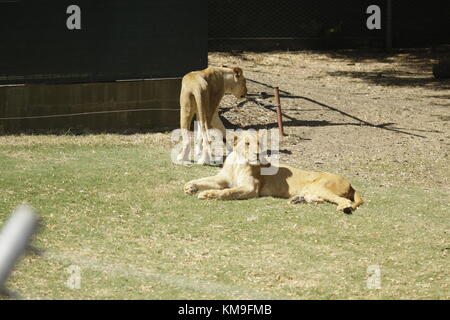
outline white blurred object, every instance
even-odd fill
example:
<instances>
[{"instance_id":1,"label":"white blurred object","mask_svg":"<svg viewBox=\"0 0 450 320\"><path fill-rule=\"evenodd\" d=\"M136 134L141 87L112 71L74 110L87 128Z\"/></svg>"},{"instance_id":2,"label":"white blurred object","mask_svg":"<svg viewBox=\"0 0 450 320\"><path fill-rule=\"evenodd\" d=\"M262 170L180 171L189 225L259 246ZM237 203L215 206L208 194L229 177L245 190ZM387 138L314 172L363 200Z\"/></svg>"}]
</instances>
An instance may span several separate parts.
<instances>
[{"instance_id":1,"label":"white blurred object","mask_svg":"<svg viewBox=\"0 0 450 320\"><path fill-rule=\"evenodd\" d=\"M32 207L25 205L19 205L14 211L5 223L0 235L0 290L5 290L4 286L18 259L27 248L33 236L37 229L39 220L37 215Z\"/></svg>"}]
</instances>

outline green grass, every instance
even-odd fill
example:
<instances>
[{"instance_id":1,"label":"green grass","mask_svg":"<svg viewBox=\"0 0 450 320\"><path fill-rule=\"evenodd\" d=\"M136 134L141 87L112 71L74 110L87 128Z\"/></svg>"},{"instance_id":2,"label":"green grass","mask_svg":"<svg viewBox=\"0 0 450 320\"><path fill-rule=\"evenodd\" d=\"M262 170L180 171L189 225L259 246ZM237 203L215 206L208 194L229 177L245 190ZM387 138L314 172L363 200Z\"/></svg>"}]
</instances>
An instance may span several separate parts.
<instances>
[{"instance_id":1,"label":"green grass","mask_svg":"<svg viewBox=\"0 0 450 320\"><path fill-rule=\"evenodd\" d=\"M172 164L169 157L170 145L168 134L144 135L32 136L4 137L0 138L0 222L4 221L17 204L26 202L36 207L43 218L44 226L35 241L35 246L48 250L44 256L26 255L14 272L7 286L28 298L69 299L139 299L290 298L297 299L416 299L450 299L449 266L449 214L448 195L439 191L404 185L380 186L375 174L371 180L348 176L362 193L367 202L351 216L340 213L330 204L288 206L286 199L262 198L240 201L202 201L182 193L183 184L188 180L213 174L218 168L196 166L186 167ZM367 269L371 265L380 265L383 285L380 290L369 290L366 285ZM69 274L65 268L77 264L81 269L81 289L73 290L65 287Z\"/></svg>"}]
</instances>

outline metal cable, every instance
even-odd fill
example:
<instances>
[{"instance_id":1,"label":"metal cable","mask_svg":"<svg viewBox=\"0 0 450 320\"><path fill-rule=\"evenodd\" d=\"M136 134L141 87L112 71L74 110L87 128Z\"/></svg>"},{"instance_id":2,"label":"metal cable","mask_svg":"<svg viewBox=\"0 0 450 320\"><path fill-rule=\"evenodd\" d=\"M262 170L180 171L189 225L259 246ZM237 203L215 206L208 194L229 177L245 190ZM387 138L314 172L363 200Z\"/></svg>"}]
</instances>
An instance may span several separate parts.
<instances>
[{"instance_id":1,"label":"metal cable","mask_svg":"<svg viewBox=\"0 0 450 320\"><path fill-rule=\"evenodd\" d=\"M103 111L83 112L79 113L59 114L50 115L32 116L10 117L4 117L0 118L0 120L20 120L31 119L52 118L65 117L78 116L98 114L118 113L125 112L130 112L153 111L175 111L179 112L180 108L174 109L152 109L146 108L148 109L135 109L115 110Z\"/></svg>"}]
</instances>

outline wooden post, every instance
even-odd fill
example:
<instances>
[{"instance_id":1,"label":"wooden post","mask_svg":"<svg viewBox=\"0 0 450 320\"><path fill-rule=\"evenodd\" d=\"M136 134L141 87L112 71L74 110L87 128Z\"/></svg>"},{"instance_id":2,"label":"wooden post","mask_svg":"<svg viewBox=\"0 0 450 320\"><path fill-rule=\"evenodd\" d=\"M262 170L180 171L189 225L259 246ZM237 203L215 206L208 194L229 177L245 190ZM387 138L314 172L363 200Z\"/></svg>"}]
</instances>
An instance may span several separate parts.
<instances>
[{"instance_id":1,"label":"wooden post","mask_svg":"<svg viewBox=\"0 0 450 320\"><path fill-rule=\"evenodd\" d=\"M276 108L277 114L277 119L280 135L281 136L285 136L282 119L281 102L280 103L279 88L277 87L275 87Z\"/></svg>"}]
</instances>

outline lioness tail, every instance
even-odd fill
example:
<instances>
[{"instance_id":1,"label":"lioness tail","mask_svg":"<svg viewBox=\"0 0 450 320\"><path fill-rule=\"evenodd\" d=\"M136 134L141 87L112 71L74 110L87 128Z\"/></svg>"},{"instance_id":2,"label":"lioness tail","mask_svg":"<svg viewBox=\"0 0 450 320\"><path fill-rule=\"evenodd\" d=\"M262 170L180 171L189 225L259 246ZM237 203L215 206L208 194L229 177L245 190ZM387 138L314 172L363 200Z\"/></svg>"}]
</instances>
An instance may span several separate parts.
<instances>
[{"instance_id":1,"label":"lioness tail","mask_svg":"<svg viewBox=\"0 0 450 320\"><path fill-rule=\"evenodd\" d=\"M355 209L364 203L364 201L361 196L359 192L358 191L354 191L354 202L352 206L353 209Z\"/></svg>"}]
</instances>

